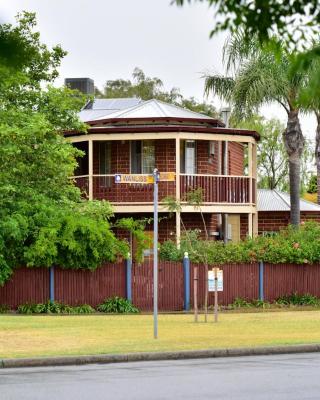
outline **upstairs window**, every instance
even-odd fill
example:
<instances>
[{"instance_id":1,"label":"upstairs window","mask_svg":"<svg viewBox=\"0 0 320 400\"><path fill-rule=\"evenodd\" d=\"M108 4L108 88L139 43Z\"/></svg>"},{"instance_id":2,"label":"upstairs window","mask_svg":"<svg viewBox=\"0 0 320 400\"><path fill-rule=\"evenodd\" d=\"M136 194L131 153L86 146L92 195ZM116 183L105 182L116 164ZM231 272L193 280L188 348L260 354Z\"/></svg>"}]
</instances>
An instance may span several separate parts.
<instances>
[{"instance_id":1,"label":"upstairs window","mask_svg":"<svg viewBox=\"0 0 320 400\"><path fill-rule=\"evenodd\" d=\"M111 174L111 142L109 141L100 141L99 143L98 141L99 151L99 175L107 175Z\"/></svg>"},{"instance_id":2,"label":"upstairs window","mask_svg":"<svg viewBox=\"0 0 320 400\"><path fill-rule=\"evenodd\" d=\"M153 140L145 140L141 141L131 141L131 173L140 174L152 174L155 167L155 145Z\"/></svg>"},{"instance_id":3,"label":"upstairs window","mask_svg":"<svg viewBox=\"0 0 320 400\"><path fill-rule=\"evenodd\" d=\"M110 175L111 173L111 142L109 141L100 141L98 143L99 165L99 175ZM112 185L113 177L109 176L103 176L99 177L99 186L102 187L111 187Z\"/></svg>"},{"instance_id":4,"label":"upstairs window","mask_svg":"<svg viewBox=\"0 0 320 400\"><path fill-rule=\"evenodd\" d=\"M190 174L195 174L197 173L196 162L196 144L195 140L185 140L181 142L180 149L180 167L181 173Z\"/></svg>"}]
</instances>

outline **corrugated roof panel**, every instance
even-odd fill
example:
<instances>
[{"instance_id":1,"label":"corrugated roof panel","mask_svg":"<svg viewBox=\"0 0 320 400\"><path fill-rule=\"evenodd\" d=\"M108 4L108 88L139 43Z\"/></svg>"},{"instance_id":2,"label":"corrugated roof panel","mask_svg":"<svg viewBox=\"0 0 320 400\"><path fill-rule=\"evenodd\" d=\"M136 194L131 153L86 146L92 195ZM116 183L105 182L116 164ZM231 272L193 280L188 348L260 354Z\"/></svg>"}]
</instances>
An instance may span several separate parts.
<instances>
[{"instance_id":1,"label":"corrugated roof panel","mask_svg":"<svg viewBox=\"0 0 320 400\"><path fill-rule=\"evenodd\" d=\"M194 112L174 105L163 102L158 100L152 99L153 100L144 101L130 108L122 110L116 111L111 115L107 115L106 118L155 118L160 117L182 118L205 119L212 120L212 118L203 114ZM99 119L104 119L103 117Z\"/></svg>"},{"instance_id":2,"label":"corrugated roof panel","mask_svg":"<svg viewBox=\"0 0 320 400\"><path fill-rule=\"evenodd\" d=\"M257 207L258 211L290 211L290 196L288 193L280 192L276 190L258 189L257 203ZM307 201L303 199L300 199L300 211L311 211L320 212L320 205Z\"/></svg>"},{"instance_id":3,"label":"corrugated roof panel","mask_svg":"<svg viewBox=\"0 0 320 400\"><path fill-rule=\"evenodd\" d=\"M79 115L80 120L84 122L98 119L114 112L114 110L96 110L88 109L84 109L80 111L78 115Z\"/></svg>"},{"instance_id":4,"label":"corrugated roof panel","mask_svg":"<svg viewBox=\"0 0 320 400\"><path fill-rule=\"evenodd\" d=\"M133 107L141 103L143 101L139 98L117 98L113 99L95 99L92 104L91 109L96 110L122 110Z\"/></svg>"}]
</instances>

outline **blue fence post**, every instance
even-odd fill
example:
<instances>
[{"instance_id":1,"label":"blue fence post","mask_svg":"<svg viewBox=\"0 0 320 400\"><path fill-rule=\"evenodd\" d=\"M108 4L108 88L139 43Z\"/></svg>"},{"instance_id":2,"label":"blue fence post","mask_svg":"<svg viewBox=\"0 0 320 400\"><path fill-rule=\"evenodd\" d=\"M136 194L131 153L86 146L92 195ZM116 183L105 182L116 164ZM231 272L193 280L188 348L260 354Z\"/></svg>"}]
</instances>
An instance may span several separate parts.
<instances>
[{"instance_id":1,"label":"blue fence post","mask_svg":"<svg viewBox=\"0 0 320 400\"><path fill-rule=\"evenodd\" d=\"M262 261L260 261L259 264L259 300L264 300L264 265Z\"/></svg>"},{"instance_id":2,"label":"blue fence post","mask_svg":"<svg viewBox=\"0 0 320 400\"><path fill-rule=\"evenodd\" d=\"M127 260L126 261L126 296L128 300L132 302L132 262L130 252Z\"/></svg>"},{"instance_id":3,"label":"blue fence post","mask_svg":"<svg viewBox=\"0 0 320 400\"><path fill-rule=\"evenodd\" d=\"M190 262L187 251L186 253L185 251L183 260L184 280L184 310L186 311L190 311Z\"/></svg>"},{"instance_id":4,"label":"blue fence post","mask_svg":"<svg viewBox=\"0 0 320 400\"><path fill-rule=\"evenodd\" d=\"M51 266L49 269L49 293L50 301L53 302L54 302L55 298L54 293L54 266Z\"/></svg>"}]
</instances>

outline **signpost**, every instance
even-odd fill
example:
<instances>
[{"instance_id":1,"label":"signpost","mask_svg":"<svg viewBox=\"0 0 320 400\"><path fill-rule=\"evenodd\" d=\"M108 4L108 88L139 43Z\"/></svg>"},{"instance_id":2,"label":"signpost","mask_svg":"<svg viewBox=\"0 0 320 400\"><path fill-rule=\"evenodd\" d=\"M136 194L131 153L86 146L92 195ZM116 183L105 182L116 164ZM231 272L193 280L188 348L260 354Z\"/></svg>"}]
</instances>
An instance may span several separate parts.
<instances>
[{"instance_id":1,"label":"signpost","mask_svg":"<svg viewBox=\"0 0 320 400\"><path fill-rule=\"evenodd\" d=\"M154 280L153 289L154 317L154 338L157 339L158 337L158 247L158 185L159 181L175 181L175 173L171 172L165 172L159 173L159 171L155 168L152 175L146 174L115 174L115 183L138 184L154 184L154 227L153 250L153 276Z\"/></svg>"},{"instance_id":2,"label":"signpost","mask_svg":"<svg viewBox=\"0 0 320 400\"><path fill-rule=\"evenodd\" d=\"M218 269L220 268L215 267L210 271L208 271L208 288L209 292L214 290L214 321L218 323L218 291L223 291L223 270Z\"/></svg>"}]
</instances>

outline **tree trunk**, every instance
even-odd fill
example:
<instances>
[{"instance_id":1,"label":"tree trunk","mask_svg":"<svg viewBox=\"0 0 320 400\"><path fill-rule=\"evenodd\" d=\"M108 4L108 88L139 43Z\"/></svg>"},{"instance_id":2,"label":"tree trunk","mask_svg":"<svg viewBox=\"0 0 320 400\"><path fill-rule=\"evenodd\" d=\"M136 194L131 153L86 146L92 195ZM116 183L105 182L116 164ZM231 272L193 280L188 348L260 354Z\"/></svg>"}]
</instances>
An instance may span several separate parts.
<instances>
[{"instance_id":1,"label":"tree trunk","mask_svg":"<svg viewBox=\"0 0 320 400\"><path fill-rule=\"evenodd\" d=\"M285 145L289 159L289 170L290 192L291 211L290 216L290 221L292 225L299 226L300 222L300 168L301 158L304 147L304 138L301 129L297 110L291 110L288 114L287 128L286 129L283 136Z\"/></svg>"},{"instance_id":2,"label":"tree trunk","mask_svg":"<svg viewBox=\"0 0 320 400\"><path fill-rule=\"evenodd\" d=\"M316 140L315 155L317 170L317 201L319 205L320 203L320 112L316 112L317 121L316 136Z\"/></svg>"}]
</instances>

